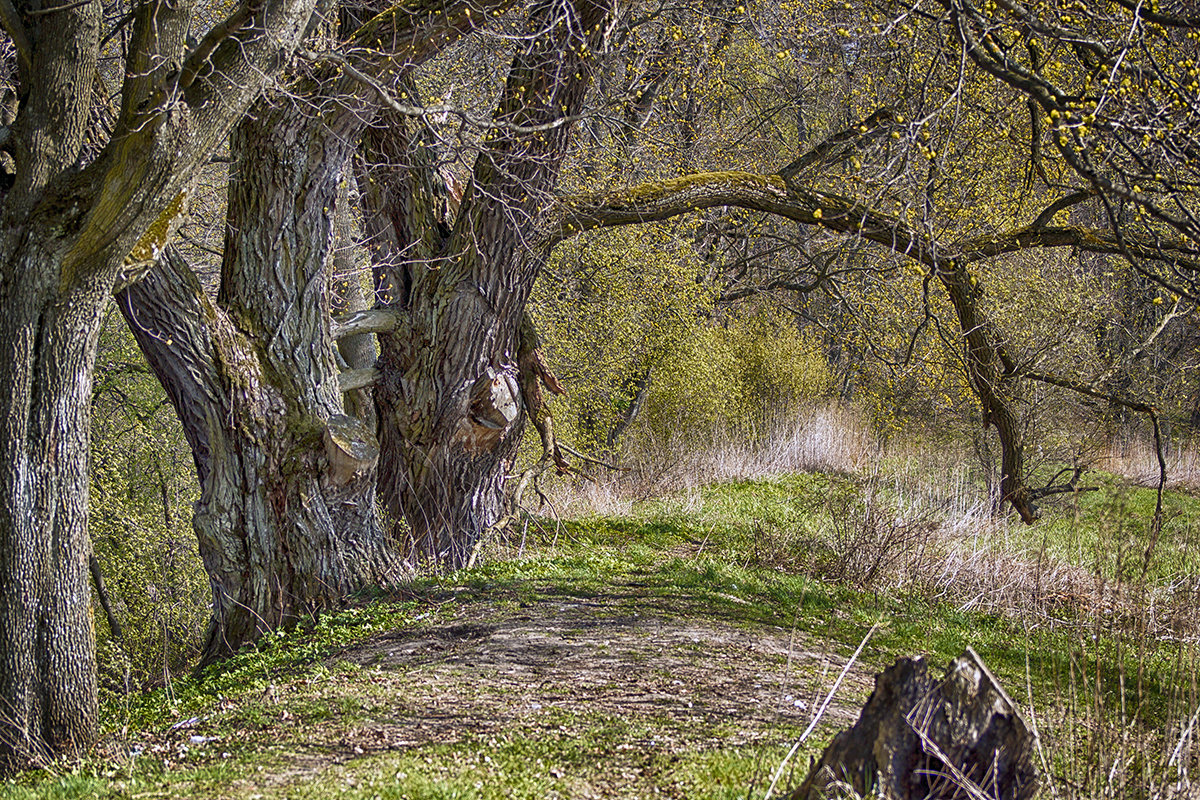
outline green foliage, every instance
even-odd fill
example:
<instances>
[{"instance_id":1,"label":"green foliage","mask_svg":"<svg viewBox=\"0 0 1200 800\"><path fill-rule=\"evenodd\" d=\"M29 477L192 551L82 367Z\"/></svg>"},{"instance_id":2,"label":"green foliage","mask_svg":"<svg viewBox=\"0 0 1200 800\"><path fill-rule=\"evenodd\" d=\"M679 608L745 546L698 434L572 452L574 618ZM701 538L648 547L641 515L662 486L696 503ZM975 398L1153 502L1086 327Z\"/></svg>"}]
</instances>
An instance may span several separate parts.
<instances>
[{"instance_id":1,"label":"green foliage","mask_svg":"<svg viewBox=\"0 0 1200 800\"><path fill-rule=\"evenodd\" d=\"M150 371L120 315L112 308L102 329L93 402L93 417L90 526L95 550L124 640L114 640L98 604L96 608L102 685L106 691L124 692L128 687L163 681L195 659L209 613L210 589L200 561L191 522L192 506L198 493L189 447L158 381Z\"/></svg>"},{"instance_id":2,"label":"green foliage","mask_svg":"<svg viewBox=\"0 0 1200 800\"><path fill-rule=\"evenodd\" d=\"M800 402L821 396L829 386L829 375L823 358L812 339L801 334L786 313L769 306L761 309L739 309L726 313L719 324L699 324L691 337L679 341L652 376L644 417L635 429L636 435L663 441L677 436L684 441L703 441L717 431L754 441L764 435L770 423L795 408Z\"/></svg>"},{"instance_id":3,"label":"green foliage","mask_svg":"<svg viewBox=\"0 0 1200 800\"><path fill-rule=\"evenodd\" d=\"M551 365L570 392L569 411L555 413L565 439L593 449L606 447L609 433L630 406L645 375L667 359L673 350L696 333L699 315L711 309L712 290L696 280L700 267L688 244L674 226L656 225L591 234L559 249L536 288L531 311L548 350Z\"/></svg>"},{"instance_id":4,"label":"green foliage","mask_svg":"<svg viewBox=\"0 0 1200 800\"><path fill-rule=\"evenodd\" d=\"M615 434L632 421L638 437L701 439L715 431L755 438L767 423L804 400L821 395L829 388L829 374L815 339L800 333L790 314L768 300L714 314L711 289L697 278L702 268L681 231L663 226L598 233L560 249L536 291L533 311L554 368L570 393L568 402L557 401L556 414L561 437L579 446L604 450L614 445Z\"/></svg>"}]
</instances>

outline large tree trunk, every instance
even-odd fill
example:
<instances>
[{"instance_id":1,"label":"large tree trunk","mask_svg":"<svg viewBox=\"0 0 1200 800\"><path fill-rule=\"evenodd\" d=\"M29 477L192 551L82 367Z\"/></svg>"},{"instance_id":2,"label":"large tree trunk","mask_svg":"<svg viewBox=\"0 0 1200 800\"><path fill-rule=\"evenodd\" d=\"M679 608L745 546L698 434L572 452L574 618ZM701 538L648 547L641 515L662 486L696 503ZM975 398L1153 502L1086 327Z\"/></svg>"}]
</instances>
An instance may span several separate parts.
<instances>
[{"instance_id":1,"label":"large tree trunk","mask_svg":"<svg viewBox=\"0 0 1200 800\"><path fill-rule=\"evenodd\" d=\"M0 768L42 762L53 754L77 752L91 742L95 728L97 702L91 593L87 577L88 536L87 515L91 380L100 316L108 291L99 289L62 292L35 277L23 282L0 281L0 386L0 530L5 533L0 553L0 762ZM16 273L34 276L47 273L46 253L28 248L9 263Z\"/></svg>"},{"instance_id":2,"label":"large tree trunk","mask_svg":"<svg viewBox=\"0 0 1200 800\"><path fill-rule=\"evenodd\" d=\"M378 100L372 88L331 70L308 75L298 95L260 101L231 139L234 159L220 294L215 304L203 294L192 271L170 250L155 274L127 291L120 302L136 338L174 403L191 445L202 490L193 521L214 594L214 619L201 664L232 651L267 631L343 601L349 593L394 582L405 570L376 516L375 476L378 448L373 427L345 413L330 323L330 263L334 218L344 164ZM512 0L456 0L443 4L412 3L397 13L375 16L350 37L367 45L390 41L393 51L351 48L356 67L389 82L474 28L481 11L503 7Z\"/></svg>"},{"instance_id":3,"label":"large tree trunk","mask_svg":"<svg viewBox=\"0 0 1200 800\"><path fill-rule=\"evenodd\" d=\"M335 605L356 590L386 584L398 575L399 565L379 528L374 512L374 435L357 420L335 413L288 416L284 388L272 382L270 364L264 364L254 344L205 296L194 274L169 250L156 271L118 298L148 360L168 391L192 447L203 493L195 508L194 525L213 588L214 616L202 662L236 650L243 643L256 640L264 631L294 622L305 614Z\"/></svg>"},{"instance_id":4,"label":"large tree trunk","mask_svg":"<svg viewBox=\"0 0 1200 800\"><path fill-rule=\"evenodd\" d=\"M344 413L329 323L328 264L339 179L347 154L347 132L310 117L290 102L272 108L265 101L237 130L232 144L237 166L230 188L229 221L220 297L216 306L203 294L192 272L171 252L158 271L128 292L121 305L148 359L171 396L192 446L203 491L193 521L214 593L214 619L202 662L230 652L270 629L291 624L304 615L342 602L349 593L397 580L402 568L375 515L375 475L378 447L373 430Z\"/></svg>"},{"instance_id":5,"label":"large tree trunk","mask_svg":"<svg viewBox=\"0 0 1200 800\"><path fill-rule=\"evenodd\" d=\"M91 743L95 733L97 700L90 586L87 581L87 556L91 553L87 521L91 381L101 312L116 266L102 263L91 280L63 275L62 260L72 249L80 222L79 213L45 208L41 201L48 188L61 189L54 179L80 155L88 104L79 98L79 87L92 85L101 11L94 5L52 17L20 54L23 105L12 132L19 172L0 212L0 428L0 771L41 763L56 754L77 752ZM33 93L35 72L45 80Z\"/></svg>"},{"instance_id":6,"label":"large tree trunk","mask_svg":"<svg viewBox=\"0 0 1200 800\"><path fill-rule=\"evenodd\" d=\"M381 492L393 515L407 521L409 558L453 568L466 564L485 536L503 520L505 500L503 486L522 432L521 397L518 376L518 330L529 293L549 249L534 240L538 222L548 205L568 143L571 118L580 113L608 11L607 3L582 0L576 3L538 3L530 11L529 30L537 32L516 53L485 149L478 159L449 238L443 243L429 240L438 223L432 188L437 182L427 161L421 164L421 147L401 140L392 146L385 163L401 165L391 178L405 183L404 190L368 192L369 214L390 223L391 262L379 251L383 302L404 314L396 333L381 340L380 383L376 389L382 443Z\"/></svg>"},{"instance_id":7,"label":"large tree trunk","mask_svg":"<svg viewBox=\"0 0 1200 800\"><path fill-rule=\"evenodd\" d=\"M265 82L282 68L312 12L312 0L274 0L242 6L184 60L184 40L192 13L189 2L140 4L134 11L119 112L109 142L85 148L105 10L100 3L69 4L48 9L20 0L1 19L20 66L18 114L7 134L16 169L14 182L0 204L0 444L0 771L86 747L94 736L97 704L93 633L86 563L91 550L87 532L88 468L92 376L101 311L119 275L135 279L174 232L195 174Z\"/></svg>"}]
</instances>

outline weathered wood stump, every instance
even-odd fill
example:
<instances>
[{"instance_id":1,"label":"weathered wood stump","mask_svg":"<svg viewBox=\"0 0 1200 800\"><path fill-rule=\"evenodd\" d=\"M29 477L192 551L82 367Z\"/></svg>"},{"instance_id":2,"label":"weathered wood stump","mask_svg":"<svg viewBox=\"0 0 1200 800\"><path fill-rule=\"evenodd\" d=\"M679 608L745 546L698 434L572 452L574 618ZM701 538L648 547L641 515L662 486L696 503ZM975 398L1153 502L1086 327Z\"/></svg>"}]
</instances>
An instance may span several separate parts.
<instances>
[{"instance_id":1,"label":"weathered wood stump","mask_svg":"<svg viewBox=\"0 0 1200 800\"><path fill-rule=\"evenodd\" d=\"M853 727L837 735L792 796L792 800L822 800L826 798L877 797L887 800L965 799L1028 800L1039 786L1033 759L1036 739L1017 708L975 652L970 648L950 664L942 680L932 677L923 658L903 658L876 677L876 686Z\"/></svg>"}]
</instances>

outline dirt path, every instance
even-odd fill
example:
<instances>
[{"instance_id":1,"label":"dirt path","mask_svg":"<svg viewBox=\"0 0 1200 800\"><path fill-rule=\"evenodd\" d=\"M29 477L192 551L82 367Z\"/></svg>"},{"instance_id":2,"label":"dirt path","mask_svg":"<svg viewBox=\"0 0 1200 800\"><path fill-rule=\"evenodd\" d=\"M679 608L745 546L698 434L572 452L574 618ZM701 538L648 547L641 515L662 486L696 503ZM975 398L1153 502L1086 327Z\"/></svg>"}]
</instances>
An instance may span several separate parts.
<instances>
[{"instance_id":1,"label":"dirt path","mask_svg":"<svg viewBox=\"0 0 1200 800\"><path fill-rule=\"evenodd\" d=\"M342 658L379 672L411 712L415 727L403 732L408 741L446 741L466 731L483 732L516 724L537 727L541 718L558 719L552 711L647 718L691 744L738 744L763 738L778 739L783 732L806 726L846 660L817 650L784 629L672 614L661 608L662 600L634 611L627 595L543 601L502 614L486 604L469 603L450 623L387 634L343 654ZM841 727L852 722L871 685L863 671L854 669L825 714L825 724Z\"/></svg>"},{"instance_id":2,"label":"dirt path","mask_svg":"<svg viewBox=\"0 0 1200 800\"><path fill-rule=\"evenodd\" d=\"M237 776L216 797L321 796L312 786L357 780L367 766L441 745L469 754L476 744L514 735L529 741L586 742L598 765L588 774L564 775L562 797L617 798L659 793L664 778L647 773L683 756L757 748L786 748L809 723L850 654L825 652L828 642L811 641L784 628L737 618L728 611L745 601L722 595L723 607L706 610L694 599L625 581L596 594L540 594L532 602L456 598L431 610L416 626L382 634L327 659L328 675L280 682L265 693L230 699L224 721L214 718L174 731L168 750L197 737L220 732L206 757L223 748L257 751L267 766L253 777ZM851 725L872 685L868 670L856 663L823 716L817 736ZM190 762L204 761L206 754L194 751Z\"/></svg>"}]
</instances>

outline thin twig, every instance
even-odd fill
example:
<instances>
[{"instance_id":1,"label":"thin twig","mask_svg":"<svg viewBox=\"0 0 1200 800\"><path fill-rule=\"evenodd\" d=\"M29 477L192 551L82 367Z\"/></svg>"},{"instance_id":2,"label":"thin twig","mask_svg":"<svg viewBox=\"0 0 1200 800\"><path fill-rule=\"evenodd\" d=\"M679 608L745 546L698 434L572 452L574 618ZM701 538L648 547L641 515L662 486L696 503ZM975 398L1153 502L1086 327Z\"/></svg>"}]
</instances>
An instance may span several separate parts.
<instances>
[{"instance_id":1,"label":"thin twig","mask_svg":"<svg viewBox=\"0 0 1200 800\"><path fill-rule=\"evenodd\" d=\"M91 4L95 0L79 0L76 2L44 9L30 10L25 12L27 16L33 17L46 15L58 12L70 10Z\"/></svg>"},{"instance_id":2,"label":"thin twig","mask_svg":"<svg viewBox=\"0 0 1200 800\"><path fill-rule=\"evenodd\" d=\"M589 456L559 441L558 443L559 448L568 453L578 458L604 467L612 471L625 472L630 471L630 468L618 466Z\"/></svg>"},{"instance_id":3,"label":"thin twig","mask_svg":"<svg viewBox=\"0 0 1200 800\"><path fill-rule=\"evenodd\" d=\"M484 130L497 129L523 135L541 133L556 129L584 118L578 115L565 115L546 123L528 126L472 115L460 108L451 105L413 106L398 102L384 86L358 69L343 56L330 52L318 52L301 49L296 51L296 55L305 60L314 62L325 61L337 64L352 78L371 89L390 110L405 116L427 118L453 115L465 122Z\"/></svg>"}]
</instances>

